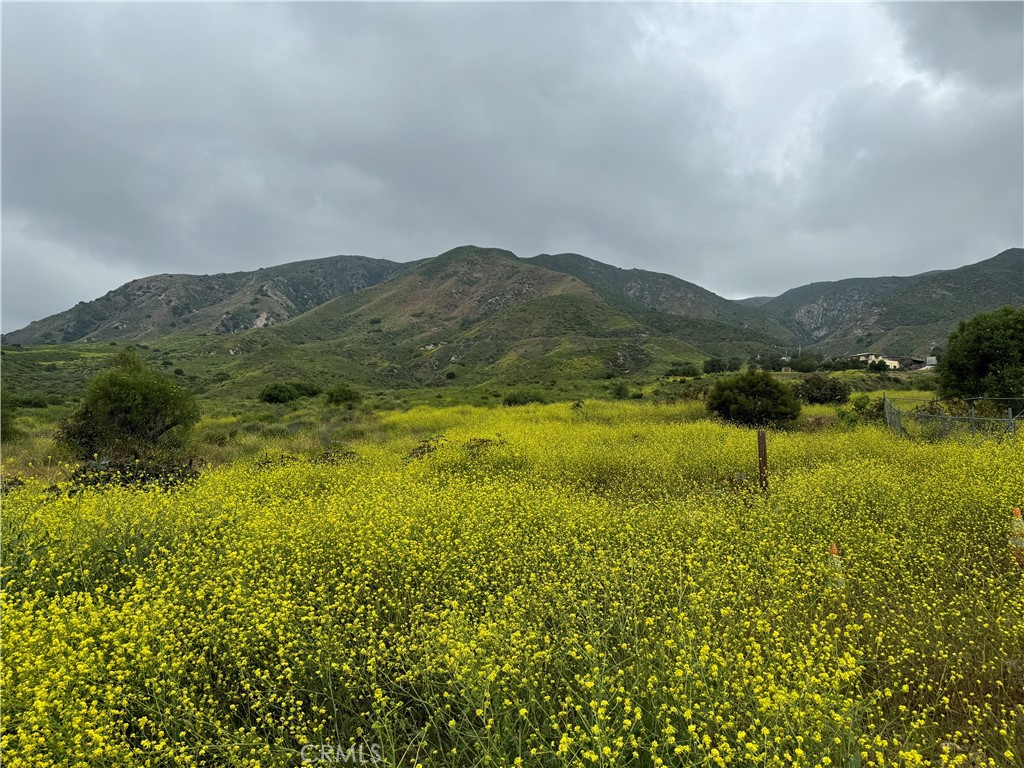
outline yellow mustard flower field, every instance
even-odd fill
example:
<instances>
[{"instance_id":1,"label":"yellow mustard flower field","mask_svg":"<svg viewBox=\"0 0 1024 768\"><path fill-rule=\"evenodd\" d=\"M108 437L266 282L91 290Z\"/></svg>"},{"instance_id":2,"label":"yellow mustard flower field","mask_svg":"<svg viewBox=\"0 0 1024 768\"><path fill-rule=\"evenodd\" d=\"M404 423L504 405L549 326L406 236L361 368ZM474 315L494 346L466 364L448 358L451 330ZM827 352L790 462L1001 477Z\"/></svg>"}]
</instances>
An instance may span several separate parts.
<instances>
[{"instance_id":1,"label":"yellow mustard flower field","mask_svg":"<svg viewBox=\"0 0 1024 768\"><path fill-rule=\"evenodd\" d=\"M32 480L3 494L2 747L6 766L286 766L364 763L397 766L1021 766L1024 762L1024 575L1007 550L1012 508L1024 503L1024 436L917 444L877 428L769 434L770 491L757 488L756 434L647 404L586 403L504 408L422 408L383 416L375 432L342 452L247 459L208 469L195 482L169 490L108 487L72 493Z\"/></svg>"}]
</instances>

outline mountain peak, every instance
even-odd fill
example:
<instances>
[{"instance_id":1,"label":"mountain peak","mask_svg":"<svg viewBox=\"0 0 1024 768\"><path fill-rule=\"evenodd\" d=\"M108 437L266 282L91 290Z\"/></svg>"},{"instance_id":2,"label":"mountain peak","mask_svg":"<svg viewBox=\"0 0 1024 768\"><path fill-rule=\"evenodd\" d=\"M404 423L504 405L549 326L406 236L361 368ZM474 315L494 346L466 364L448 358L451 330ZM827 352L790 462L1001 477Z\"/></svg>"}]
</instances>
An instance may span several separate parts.
<instances>
[{"instance_id":1,"label":"mountain peak","mask_svg":"<svg viewBox=\"0 0 1024 768\"><path fill-rule=\"evenodd\" d=\"M496 248L488 248L471 245L464 245L452 249L419 264L415 271L424 277L432 277L451 272L461 273L468 271L477 272L482 270L488 271L498 268L504 269L511 268L522 269L523 265L515 254L510 251Z\"/></svg>"},{"instance_id":2,"label":"mountain peak","mask_svg":"<svg viewBox=\"0 0 1024 768\"><path fill-rule=\"evenodd\" d=\"M437 256L435 260L476 259L501 259L518 261L517 256L510 251L502 249L490 247L482 247L470 244L456 247L445 252Z\"/></svg>"}]
</instances>

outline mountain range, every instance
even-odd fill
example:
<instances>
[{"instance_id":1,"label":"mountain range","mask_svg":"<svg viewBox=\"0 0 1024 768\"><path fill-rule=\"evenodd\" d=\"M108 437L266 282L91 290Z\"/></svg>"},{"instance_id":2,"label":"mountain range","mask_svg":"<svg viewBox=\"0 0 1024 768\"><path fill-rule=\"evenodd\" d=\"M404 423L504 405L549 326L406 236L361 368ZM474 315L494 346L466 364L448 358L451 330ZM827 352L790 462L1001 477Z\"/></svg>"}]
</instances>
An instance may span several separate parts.
<instances>
[{"instance_id":1,"label":"mountain range","mask_svg":"<svg viewBox=\"0 0 1024 768\"><path fill-rule=\"evenodd\" d=\"M159 275L132 281L102 296L2 336L4 345L59 345L86 342L150 342L191 339L197 355L225 359L248 376L280 375L283 359L295 375L328 375L327 359L344 359L355 380L401 385L442 382L457 377L464 381L581 378L636 373L661 363L718 355L743 357L757 351L809 348L828 356L869 350L896 356L925 355L944 340L961 319L1004 305L1024 305L1024 249L1014 248L970 266L906 277L857 278L805 285L776 296L731 301L674 276L635 269L621 269L573 253L520 258L506 250L463 246L432 258L403 263L357 256L337 256L252 271L210 275Z\"/></svg>"},{"instance_id":2,"label":"mountain range","mask_svg":"<svg viewBox=\"0 0 1024 768\"><path fill-rule=\"evenodd\" d=\"M930 345L941 344L959 322L980 312L1006 305L1024 305L1024 249L1012 248L981 262L950 270L938 270L907 277L854 278L832 282L814 283L790 290L777 297L756 305L761 311L782 323L805 343L833 354L851 354L869 346L893 355L923 354Z\"/></svg>"},{"instance_id":3,"label":"mountain range","mask_svg":"<svg viewBox=\"0 0 1024 768\"><path fill-rule=\"evenodd\" d=\"M232 333L270 325L298 315L340 295L361 291L404 269L409 265L358 256L335 256L327 258L295 262L254 271L208 275L162 274L134 280L92 301L82 302L67 310L32 323L25 328L3 336L3 343L47 344L102 340L150 340L174 334Z\"/></svg>"}]
</instances>

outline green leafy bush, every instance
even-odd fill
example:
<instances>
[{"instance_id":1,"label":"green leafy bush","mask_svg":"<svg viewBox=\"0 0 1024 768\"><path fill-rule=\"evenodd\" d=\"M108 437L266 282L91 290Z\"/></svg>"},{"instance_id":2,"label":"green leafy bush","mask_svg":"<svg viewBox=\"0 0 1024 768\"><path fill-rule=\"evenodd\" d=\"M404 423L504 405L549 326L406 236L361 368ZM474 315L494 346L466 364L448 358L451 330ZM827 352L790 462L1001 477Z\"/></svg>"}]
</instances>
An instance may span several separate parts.
<instances>
[{"instance_id":1,"label":"green leafy bush","mask_svg":"<svg viewBox=\"0 0 1024 768\"><path fill-rule=\"evenodd\" d=\"M704 400L712 385L711 379L700 379L693 379L683 382L677 382L671 381L662 383L651 392L653 402L664 404L671 404L683 401L691 402Z\"/></svg>"},{"instance_id":2,"label":"green leafy bush","mask_svg":"<svg viewBox=\"0 0 1024 768\"><path fill-rule=\"evenodd\" d=\"M503 399L504 406L515 406L526 405L532 403L544 403L544 398L537 393L529 390L516 390L506 394Z\"/></svg>"},{"instance_id":3,"label":"green leafy bush","mask_svg":"<svg viewBox=\"0 0 1024 768\"><path fill-rule=\"evenodd\" d=\"M717 381L707 398L706 406L708 410L731 422L748 426L762 426L779 425L796 420L802 407L790 387L775 380L769 373L762 371L748 371Z\"/></svg>"},{"instance_id":4,"label":"green leafy bush","mask_svg":"<svg viewBox=\"0 0 1024 768\"><path fill-rule=\"evenodd\" d=\"M982 313L959 325L949 338L946 350L938 364L939 393L943 398L962 397L1024 398L1024 307L1016 308L1007 306L995 311Z\"/></svg>"},{"instance_id":5,"label":"green leafy bush","mask_svg":"<svg viewBox=\"0 0 1024 768\"><path fill-rule=\"evenodd\" d=\"M729 366L727 361L718 357L712 357L703 361L703 372L707 374L721 373L727 371Z\"/></svg>"},{"instance_id":6,"label":"green leafy bush","mask_svg":"<svg viewBox=\"0 0 1024 768\"><path fill-rule=\"evenodd\" d=\"M612 397L616 399L625 399L629 397L630 393L628 385L624 382L618 381L611 387L609 391Z\"/></svg>"},{"instance_id":7,"label":"green leafy bush","mask_svg":"<svg viewBox=\"0 0 1024 768\"><path fill-rule=\"evenodd\" d=\"M809 353L804 353L799 356L791 358L788 365L792 370L803 373L808 373L816 371L821 367L821 363L816 357Z\"/></svg>"},{"instance_id":8,"label":"green leafy bush","mask_svg":"<svg viewBox=\"0 0 1024 768\"><path fill-rule=\"evenodd\" d=\"M815 373L807 377L794 386L794 391L798 398L807 404L843 404L847 402L852 390L849 384L839 379L822 374Z\"/></svg>"},{"instance_id":9,"label":"green leafy bush","mask_svg":"<svg viewBox=\"0 0 1024 768\"><path fill-rule=\"evenodd\" d=\"M679 377L697 377L701 375L701 371L695 363L688 361L673 364L666 372L666 376Z\"/></svg>"},{"instance_id":10,"label":"green leafy bush","mask_svg":"<svg viewBox=\"0 0 1024 768\"><path fill-rule=\"evenodd\" d=\"M277 383L265 386L260 393L259 399L264 402L274 404L285 403L298 398L299 394L294 387L286 383Z\"/></svg>"},{"instance_id":11,"label":"green leafy bush","mask_svg":"<svg viewBox=\"0 0 1024 768\"><path fill-rule=\"evenodd\" d=\"M866 422L881 422L884 418L884 403L880 399L872 400L869 395L861 393L854 397L851 402L852 408L842 408L838 409L839 422L846 426L854 426Z\"/></svg>"},{"instance_id":12,"label":"green leafy bush","mask_svg":"<svg viewBox=\"0 0 1024 768\"><path fill-rule=\"evenodd\" d=\"M138 459L150 461L166 461L178 459L186 453L191 429L199 419L200 411L193 394L179 387L170 379L148 366L134 350L125 350L117 355L111 368L95 376L88 384L83 399L71 416L59 425L55 440L76 458L87 459L94 457L117 462Z\"/></svg>"},{"instance_id":13,"label":"green leafy bush","mask_svg":"<svg viewBox=\"0 0 1024 768\"><path fill-rule=\"evenodd\" d=\"M342 405L349 404L354 405L358 403L362 400L362 394L354 388L345 384L339 384L326 391L326 401L332 405Z\"/></svg>"},{"instance_id":14,"label":"green leafy bush","mask_svg":"<svg viewBox=\"0 0 1024 768\"><path fill-rule=\"evenodd\" d=\"M4 398L4 406L11 408L30 408L34 409L47 407L51 403L51 399L44 395L39 393L28 393L24 395L6 395Z\"/></svg>"},{"instance_id":15,"label":"green leafy bush","mask_svg":"<svg viewBox=\"0 0 1024 768\"><path fill-rule=\"evenodd\" d=\"M283 382L267 385L261 392L259 398L263 402L275 404L284 403L304 397L314 397L322 391L316 386L304 382L294 381L292 382Z\"/></svg>"}]
</instances>

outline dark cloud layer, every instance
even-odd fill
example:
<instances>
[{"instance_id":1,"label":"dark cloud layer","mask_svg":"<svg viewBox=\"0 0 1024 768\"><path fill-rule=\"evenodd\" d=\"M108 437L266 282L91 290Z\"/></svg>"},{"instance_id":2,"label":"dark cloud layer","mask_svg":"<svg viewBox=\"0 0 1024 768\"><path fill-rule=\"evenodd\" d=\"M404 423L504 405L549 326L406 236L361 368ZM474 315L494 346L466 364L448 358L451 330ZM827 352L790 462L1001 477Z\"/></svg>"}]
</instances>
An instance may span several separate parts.
<instances>
[{"instance_id":1,"label":"dark cloud layer","mask_svg":"<svg viewBox=\"0 0 1024 768\"><path fill-rule=\"evenodd\" d=\"M346 252L407 261L470 242L508 247L521 255L573 250L610 263L669 272L729 296L772 294L812 280L923 271L975 261L1024 242L1024 4L936 3L877 5L312 4L6 5L3 20L3 329L10 330L148 273L229 271Z\"/></svg>"},{"instance_id":2,"label":"dark cloud layer","mask_svg":"<svg viewBox=\"0 0 1024 768\"><path fill-rule=\"evenodd\" d=\"M1021 44L1024 33L1024 6L1019 2L957 2L940 5L926 2L893 3L887 8L905 29L905 51L913 62L943 77L964 77L983 87L993 86L1019 90L1024 69L1024 49Z\"/></svg>"}]
</instances>

